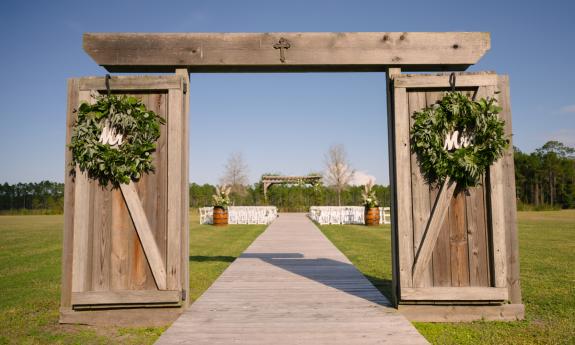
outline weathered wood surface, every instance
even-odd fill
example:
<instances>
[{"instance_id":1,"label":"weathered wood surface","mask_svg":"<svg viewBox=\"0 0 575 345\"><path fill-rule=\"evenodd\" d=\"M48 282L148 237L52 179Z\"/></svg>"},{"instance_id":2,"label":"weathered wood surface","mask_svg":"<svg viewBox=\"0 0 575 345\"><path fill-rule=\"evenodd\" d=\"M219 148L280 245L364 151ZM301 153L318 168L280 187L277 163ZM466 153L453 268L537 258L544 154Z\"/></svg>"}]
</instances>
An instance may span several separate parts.
<instances>
[{"instance_id":1,"label":"weathered wood surface","mask_svg":"<svg viewBox=\"0 0 575 345\"><path fill-rule=\"evenodd\" d=\"M514 321L524 319L525 313L525 308L523 304L504 304L502 305L404 305L399 305L399 312L411 321L418 322L460 322L483 321Z\"/></svg>"},{"instance_id":2,"label":"weathered wood surface","mask_svg":"<svg viewBox=\"0 0 575 345\"><path fill-rule=\"evenodd\" d=\"M87 181L77 172L75 181L69 174L71 158L70 151L66 149L66 198L61 313L61 322L74 322L96 324L116 324L119 319L122 324L135 324L146 325L146 320L153 319L156 325L159 318L138 317L137 313L120 310L112 312L94 311L94 319L88 316L90 311L77 312L78 307L101 308L114 303L102 298L102 304L79 305L74 303L82 300L81 294L86 293L85 299L95 296L113 296L115 291L123 291L127 294L133 293L134 298L139 299L138 306L146 307L147 314L170 315L163 324L169 323L183 308L168 312L161 307L165 305L186 306L185 302L149 302L139 297L166 288L168 261L177 263L171 267L172 283L169 290L177 291L181 300L181 289L187 290L188 272L177 267L187 267L188 257L187 249L180 243L187 243L187 220L184 210L187 205L185 188L174 188L172 196L168 196L168 125L164 125L155 151L152 155L156 170L132 184L126 199L120 189L109 186L102 187L96 181ZM112 91L140 98L145 105L169 122L169 115L177 114L179 121L179 136L172 142L173 146L187 147L187 119L183 114L187 107L182 96L184 87L189 88L188 76L169 76L147 77L122 76L113 77L110 84ZM69 142L76 116L75 110L81 100L88 100L92 88L105 93L105 78L70 79L67 125L67 139ZM178 203L180 218L172 222L177 233L173 239L175 252L168 259L168 199ZM174 159L182 162L179 171L170 173L178 186L182 186L187 176L187 150L176 151ZM170 93L179 92L180 97L173 97L170 104ZM153 273L160 272L157 286ZM142 225L149 230L139 236ZM153 247L152 251L143 248L142 241L145 247ZM127 203L133 206L128 210ZM151 260L147 257L151 253Z\"/></svg>"},{"instance_id":3,"label":"weathered wood surface","mask_svg":"<svg viewBox=\"0 0 575 345\"><path fill-rule=\"evenodd\" d=\"M427 344L425 340L407 320L391 307L389 302L303 214L282 214L218 279L158 340L157 344L344 344Z\"/></svg>"},{"instance_id":4,"label":"weathered wood surface","mask_svg":"<svg viewBox=\"0 0 575 345\"><path fill-rule=\"evenodd\" d=\"M503 301L507 300L508 296L507 288L483 287L426 287L422 288L406 288L402 289L402 300L419 301Z\"/></svg>"},{"instance_id":5,"label":"weathered wood surface","mask_svg":"<svg viewBox=\"0 0 575 345\"><path fill-rule=\"evenodd\" d=\"M187 68L193 72L254 72L277 71L290 72L313 71L384 71L388 67L400 67L406 71L463 70L477 62L490 48L490 34L485 32L342 32L338 33L85 33L83 40L84 50L100 65L113 72L138 71L172 71L176 68ZM273 47L282 37L290 41L290 48L284 51L285 62L280 61L280 51Z\"/></svg>"},{"instance_id":6,"label":"weathered wood surface","mask_svg":"<svg viewBox=\"0 0 575 345\"><path fill-rule=\"evenodd\" d=\"M120 290L116 291L97 291L78 293L72 293L72 304L77 305L117 304L154 303L179 303L181 299L181 291L178 290L174 291L167 290L163 291L151 290L140 290L136 291L124 290Z\"/></svg>"}]
</instances>

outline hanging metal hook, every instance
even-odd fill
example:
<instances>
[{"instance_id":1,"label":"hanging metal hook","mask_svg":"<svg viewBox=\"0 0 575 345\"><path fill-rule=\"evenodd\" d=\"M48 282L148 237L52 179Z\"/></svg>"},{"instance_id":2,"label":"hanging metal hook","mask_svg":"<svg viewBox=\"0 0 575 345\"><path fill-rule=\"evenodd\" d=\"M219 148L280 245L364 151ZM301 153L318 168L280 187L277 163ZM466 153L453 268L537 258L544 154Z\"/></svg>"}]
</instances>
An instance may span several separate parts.
<instances>
[{"instance_id":1,"label":"hanging metal hook","mask_svg":"<svg viewBox=\"0 0 575 345\"><path fill-rule=\"evenodd\" d=\"M452 72L449 77L449 83L452 92L455 92L456 76L454 72Z\"/></svg>"},{"instance_id":2,"label":"hanging metal hook","mask_svg":"<svg viewBox=\"0 0 575 345\"><path fill-rule=\"evenodd\" d=\"M107 95L110 96L111 94L110 86L109 82L111 78L112 77L108 74L106 74L105 77L105 84L107 92Z\"/></svg>"}]
</instances>

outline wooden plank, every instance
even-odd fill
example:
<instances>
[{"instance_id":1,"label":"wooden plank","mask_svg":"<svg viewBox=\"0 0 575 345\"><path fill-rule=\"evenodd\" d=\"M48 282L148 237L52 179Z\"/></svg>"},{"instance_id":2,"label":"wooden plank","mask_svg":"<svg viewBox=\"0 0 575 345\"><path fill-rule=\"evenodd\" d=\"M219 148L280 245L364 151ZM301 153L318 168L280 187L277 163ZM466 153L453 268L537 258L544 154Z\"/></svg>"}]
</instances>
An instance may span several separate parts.
<instances>
[{"instance_id":1,"label":"wooden plank","mask_svg":"<svg viewBox=\"0 0 575 345\"><path fill-rule=\"evenodd\" d=\"M408 288L402 289L402 300L417 301L503 301L507 300L508 296L507 288L479 287L427 287L423 288Z\"/></svg>"},{"instance_id":2,"label":"wooden plank","mask_svg":"<svg viewBox=\"0 0 575 345\"><path fill-rule=\"evenodd\" d=\"M75 183L71 172L75 171L72 165L72 153L65 145L65 156L64 179L65 183L64 190L64 222L63 237L62 260L61 297L61 308L71 307L72 276L73 256L74 220L74 209ZM67 86L67 101L66 124L66 146L70 143L76 116L75 110L78 106L79 101L78 84L78 79L69 79Z\"/></svg>"},{"instance_id":3,"label":"wooden plank","mask_svg":"<svg viewBox=\"0 0 575 345\"><path fill-rule=\"evenodd\" d=\"M411 171L410 161L411 157L410 146L410 128L409 123L408 100L405 88L394 88L394 128L395 152L394 156L395 162L395 177L397 208L397 218L396 218L398 238L399 270L399 280L401 288L412 286L412 268L414 255L413 248L412 200L411 185Z\"/></svg>"},{"instance_id":4,"label":"wooden plank","mask_svg":"<svg viewBox=\"0 0 575 345\"><path fill-rule=\"evenodd\" d=\"M509 294L511 303L518 304L522 302L520 283L519 246L518 232L516 220L516 198L513 147L512 121L510 101L509 82L508 76L499 76L498 90L501 92L496 96L502 109L501 116L505 121L505 133L509 140L509 147L506 151L503 158L503 179L505 215L507 267L507 281L509 290Z\"/></svg>"},{"instance_id":5,"label":"wooden plank","mask_svg":"<svg viewBox=\"0 0 575 345\"><path fill-rule=\"evenodd\" d=\"M451 201L449 209L450 236L451 266L452 286L462 287L463 286L469 286L469 260L468 253L467 232L465 206L465 199L464 192L460 191L459 193L455 193Z\"/></svg>"},{"instance_id":6,"label":"wooden plank","mask_svg":"<svg viewBox=\"0 0 575 345\"><path fill-rule=\"evenodd\" d=\"M173 76L112 76L109 81L110 89L114 91L137 91L141 90L148 91L160 90L177 89L181 89L181 82L180 78ZM81 91L87 91L91 90L106 91L105 77L86 77L79 79L79 87Z\"/></svg>"},{"instance_id":7,"label":"wooden plank","mask_svg":"<svg viewBox=\"0 0 575 345\"><path fill-rule=\"evenodd\" d=\"M411 152L411 177L413 213L413 252L416 254L420 247L427 222L430 216L430 198L429 187L419 165L417 154ZM413 125L413 113L426 107L425 92L409 91L408 96L410 120L410 129ZM422 276L417 280L413 282L415 287L433 286L432 267L431 259L426 267L422 272Z\"/></svg>"},{"instance_id":8,"label":"wooden plank","mask_svg":"<svg viewBox=\"0 0 575 345\"><path fill-rule=\"evenodd\" d=\"M489 205L491 214L490 221L492 240L493 266L493 283L495 287L507 287L507 265L506 242L505 202L506 200L504 193L504 176L503 157L489 167ZM485 92L489 95L495 95L496 87L486 87Z\"/></svg>"},{"instance_id":9,"label":"wooden plank","mask_svg":"<svg viewBox=\"0 0 575 345\"><path fill-rule=\"evenodd\" d=\"M486 306L482 305L470 306L419 305L403 305L399 306L399 312L413 322L461 322L484 321L512 321L523 320L525 316L525 309L523 304L504 304L502 305L492 305Z\"/></svg>"},{"instance_id":10,"label":"wooden plank","mask_svg":"<svg viewBox=\"0 0 575 345\"><path fill-rule=\"evenodd\" d=\"M112 190L112 229L111 254L111 281L110 288L116 290L129 289L129 253L128 248L129 244L129 240L133 232L133 226L122 194L119 189Z\"/></svg>"},{"instance_id":11,"label":"wooden plank","mask_svg":"<svg viewBox=\"0 0 575 345\"><path fill-rule=\"evenodd\" d=\"M433 286L451 286L451 275L449 237L450 231L449 226L449 222L444 221L439 232L436 244L432 255L433 277ZM443 97L444 93L443 91L426 91L426 103L428 107L434 104ZM432 184L434 185L430 185L430 207L433 208L441 187L441 185Z\"/></svg>"},{"instance_id":12,"label":"wooden plank","mask_svg":"<svg viewBox=\"0 0 575 345\"><path fill-rule=\"evenodd\" d=\"M466 216L467 222L468 244L470 283L471 286L490 286L488 253L489 253L487 233L487 225L485 200L484 199L485 195L483 187L486 183L482 182L482 185L473 188L469 188L469 195L466 196Z\"/></svg>"},{"instance_id":13,"label":"wooden plank","mask_svg":"<svg viewBox=\"0 0 575 345\"><path fill-rule=\"evenodd\" d=\"M140 71L161 72L172 71L176 68L187 68L195 72L315 71L384 71L386 67L399 67L410 71L457 69L462 70L476 63L490 48L490 34L485 32L391 32L285 33L85 33L83 39L84 50L100 65L113 72ZM291 47L285 51L286 61L280 61L280 52L273 47L281 38L289 40Z\"/></svg>"},{"instance_id":14,"label":"wooden plank","mask_svg":"<svg viewBox=\"0 0 575 345\"><path fill-rule=\"evenodd\" d=\"M120 187L136 230L145 253L157 286L159 290L166 290L166 272L164 260L162 258L147 219L146 215L144 211L133 182L129 184L121 184Z\"/></svg>"},{"instance_id":15,"label":"wooden plank","mask_svg":"<svg viewBox=\"0 0 575 345\"><path fill-rule=\"evenodd\" d=\"M167 288L171 290L182 289L181 275L181 250L182 212L182 190L184 187L182 184L182 152L184 149L182 142L183 112L182 90L170 90L168 94L168 121L167 125L168 129L168 200L167 219L168 223L167 252Z\"/></svg>"},{"instance_id":16,"label":"wooden plank","mask_svg":"<svg viewBox=\"0 0 575 345\"><path fill-rule=\"evenodd\" d=\"M457 183L449 177L447 177L440 190L436 200L426 227L422 240L422 244L415 258L413 266L413 277L414 281L419 281L423 272L432 256L433 250L437 241L438 235L441 229L441 226L448 212L450 201L456 189Z\"/></svg>"},{"instance_id":17,"label":"wooden plank","mask_svg":"<svg viewBox=\"0 0 575 345\"><path fill-rule=\"evenodd\" d=\"M148 308L144 309L138 308L127 309L93 310L79 311L68 308L60 308L60 323L73 324L84 324L84 325L125 327L142 326L148 327L155 326L166 326L175 320L183 310L179 308L170 307L166 308Z\"/></svg>"},{"instance_id":18,"label":"wooden plank","mask_svg":"<svg viewBox=\"0 0 575 345\"><path fill-rule=\"evenodd\" d=\"M94 211L94 218L92 244L92 283L91 290L96 291L104 291L110 289L111 261L111 230L112 214L111 191L98 185L95 188L93 213Z\"/></svg>"},{"instance_id":19,"label":"wooden plank","mask_svg":"<svg viewBox=\"0 0 575 345\"><path fill-rule=\"evenodd\" d=\"M81 292L90 289L88 275L90 262L88 254L90 252L89 248L90 230L90 215L91 211L90 204L90 184L89 179L86 173L82 173L78 167L76 167L75 174L74 209L73 245L72 284L71 292ZM79 104L83 102L91 102L91 97L89 91L79 91Z\"/></svg>"},{"instance_id":20,"label":"wooden plank","mask_svg":"<svg viewBox=\"0 0 575 345\"><path fill-rule=\"evenodd\" d=\"M398 241L397 212L397 193L395 181L396 179L396 170L394 160L390 158L389 163L390 193L391 243L392 249L392 287L391 285L392 303L398 305L399 281L399 264ZM388 68L386 71L386 88L387 118L388 140L388 157L395 157L395 132L394 97L393 78L401 74L401 68Z\"/></svg>"},{"instance_id":21,"label":"wooden plank","mask_svg":"<svg viewBox=\"0 0 575 345\"><path fill-rule=\"evenodd\" d=\"M353 345L380 344L384 338L389 343L427 344L426 340L393 308L387 300L313 224L304 214L283 214L260 235L243 254L231 264L213 284L157 341L157 345L182 343L201 344L337 344Z\"/></svg>"},{"instance_id":22,"label":"wooden plank","mask_svg":"<svg viewBox=\"0 0 575 345\"><path fill-rule=\"evenodd\" d=\"M181 292L177 291L163 290L165 291L151 290L139 290L135 291L127 290L111 290L107 291L92 291L72 294L72 304L75 305L121 304L135 304L158 303L179 303L180 301Z\"/></svg>"},{"instance_id":23,"label":"wooden plank","mask_svg":"<svg viewBox=\"0 0 575 345\"><path fill-rule=\"evenodd\" d=\"M435 75L425 74L404 74L396 80L396 87L415 88L445 88L450 87L449 78L450 80L450 73L440 73ZM498 78L497 74L490 72L476 72L472 73L468 72L463 72L461 73L456 73L456 87L461 88L488 86L497 86Z\"/></svg>"},{"instance_id":24,"label":"wooden plank","mask_svg":"<svg viewBox=\"0 0 575 345\"><path fill-rule=\"evenodd\" d=\"M189 212L189 150L189 110L190 88L190 81L188 69L177 69L175 74L182 78L183 85L182 89L184 93L183 98L183 115L182 138L182 186L185 186L181 190L182 198L182 202L181 247L181 280L182 284L181 288L185 291L183 305L187 307L189 300Z\"/></svg>"}]
</instances>

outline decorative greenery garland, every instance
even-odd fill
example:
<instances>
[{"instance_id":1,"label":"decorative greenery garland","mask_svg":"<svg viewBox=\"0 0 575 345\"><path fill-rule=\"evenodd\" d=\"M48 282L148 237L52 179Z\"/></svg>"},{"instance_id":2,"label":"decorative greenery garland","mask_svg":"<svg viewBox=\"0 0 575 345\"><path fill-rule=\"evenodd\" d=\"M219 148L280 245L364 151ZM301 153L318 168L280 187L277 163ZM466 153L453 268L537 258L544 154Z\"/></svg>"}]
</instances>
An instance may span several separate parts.
<instances>
[{"instance_id":1,"label":"decorative greenery garland","mask_svg":"<svg viewBox=\"0 0 575 345\"><path fill-rule=\"evenodd\" d=\"M98 180L102 186L111 183L116 186L122 183L126 184L133 180L138 180L143 174L154 170L151 153L155 151L157 141L160 136L160 126L166 121L147 108L140 100L134 97L113 95L103 96L97 95L95 104L82 103L77 111L78 115L69 147L72 152L73 164L77 164L81 171L87 171L89 177Z\"/></svg>"},{"instance_id":2,"label":"decorative greenery garland","mask_svg":"<svg viewBox=\"0 0 575 345\"><path fill-rule=\"evenodd\" d=\"M503 155L504 151L508 146L509 140L505 138L504 128L505 124L497 115L501 110L495 99L491 98L474 101L459 92L449 92L437 103L413 114L414 122L411 132L412 150L417 154L422 171L429 182L443 182L448 175L457 182L460 187L465 188L475 186L480 183L481 177L487 168Z\"/></svg>"}]
</instances>

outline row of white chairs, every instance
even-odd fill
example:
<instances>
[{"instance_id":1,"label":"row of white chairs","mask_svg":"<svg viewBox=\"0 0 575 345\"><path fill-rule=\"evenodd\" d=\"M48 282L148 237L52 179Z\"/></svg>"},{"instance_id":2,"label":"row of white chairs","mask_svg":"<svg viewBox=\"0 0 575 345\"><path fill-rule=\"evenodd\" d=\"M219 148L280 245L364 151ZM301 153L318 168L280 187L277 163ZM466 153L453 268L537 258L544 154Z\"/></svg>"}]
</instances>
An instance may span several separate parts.
<instances>
[{"instance_id":1,"label":"row of white chairs","mask_svg":"<svg viewBox=\"0 0 575 345\"><path fill-rule=\"evenodd\" d=\"M364 216L365 208L362 206L312 206L310 209L309 217L320 224L364 224L365 222ZM390 224L390 207L379 207L380 217L380 224Z\"/></svg>"},{"instance_id":2,"label":"row of white chairs","mask_svg":"<svg viewBox=\"0 0 575 345\"><path fill-rule=\"evenodd\" d=\"M269 224L277 218L277 208L274 206L228 206L228 224ZM213 224L213 207L203 207L199 208L200 216L200 224Z\"/></svg>"}]
</instances>

